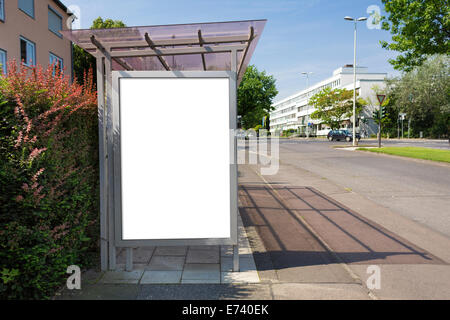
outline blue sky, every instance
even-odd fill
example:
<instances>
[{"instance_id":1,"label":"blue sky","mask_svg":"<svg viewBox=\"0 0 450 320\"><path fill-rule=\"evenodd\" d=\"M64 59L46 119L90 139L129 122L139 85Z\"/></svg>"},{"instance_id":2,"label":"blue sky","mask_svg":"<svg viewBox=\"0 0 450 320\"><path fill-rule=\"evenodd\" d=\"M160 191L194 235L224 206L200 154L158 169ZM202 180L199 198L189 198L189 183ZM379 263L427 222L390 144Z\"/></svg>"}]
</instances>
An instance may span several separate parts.
<instances>
[{"instance_id":1,"label":"blue sky","mask_svg":"<svg viewBox=\"0 0 450 320\"><path fill-rule=\"evenodd\" d=\"M368 16L367 9L370 5L378 5L383 11L383 6L380 0L187 0L146 0L63 0L66 5L78 5L81 10L81 28L88 28L97 16L121 20L128 26L151 25L259 19L269 19L251 61L259 69L275 76L279 93L275 101L288 96L306 87L306 77L299 75L303 71L314 72L310 77L311 84L331 76L333 70L344 65L353 63L353 23L342 19L347 15L354 17ZM366 22L359 22L358 27L358 46L357 65L369 67L372 72L386 72L389 76L398 75L388 62L388 58L393 58L396 54L380 47L379 40L390 40L391 36L387 31L367 28Z\"/></svg>"}]
</instances>

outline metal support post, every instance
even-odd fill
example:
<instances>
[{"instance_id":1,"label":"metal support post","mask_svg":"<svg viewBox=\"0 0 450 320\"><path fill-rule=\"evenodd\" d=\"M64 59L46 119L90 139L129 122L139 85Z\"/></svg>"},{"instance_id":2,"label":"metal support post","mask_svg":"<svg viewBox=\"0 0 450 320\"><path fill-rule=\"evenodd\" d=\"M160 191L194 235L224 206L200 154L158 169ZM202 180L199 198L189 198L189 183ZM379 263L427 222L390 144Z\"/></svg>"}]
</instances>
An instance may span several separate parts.
<instances>
[{"instance_id":1,"label":"metal support post","mask_svg":"<svg viewBox=\"0 0 450 320\"><path fill-rule=\"evenodd\" d=\"M239 230L237 225L238 205L237 201L238 193L238 185L237 180L238 175L237 154L237 138L235 135L233 138L234 157L232 167L232 183L236 183L236 187L231 189L234 190L232 197L232 203L231 210L235 210L237 214L233 214L230 216L235 217L235 221L232 221L233 226L230 230L236 230L237 234L233 235L237 240L236 245L233 246L233 271L238 272L239 270ZM238 71L237 60L237 50L233 50L231 53L231 71L234 72L236 79L237 84ZM236 93L233 97L235 106L235 110L233 112L230 116L233 123L232 129L237 129L237 97ZM237 93L237 88L233 91Z\"/></svg>"},{"instance_id":2,"label":"metal support post","mask_svg":"<svg viewBox=\"0 0 450 320\"><path fill-rule=\"evenodd\" d=\"M240 246L236 245L234 246L233 247L233 270L234 272L238 272L240 271L239 260L239 247Z\"/></svg>"},{"instance_id":3,"label":"metal support post","mask_svg":"<svg viewBox=\"0 0 450 320\"><path fill-rule=\"evenodd\" d=\"M100 186L100 254L101 270L105 272L108 268L108 235L107 212L107 196L106 187L107 183L106 176L106 160L107 162L106 153L106 128L105 105L105 80L104 56L99 54L97 57L97 71L98 111L98 119L99 141L99 164Z\"/></svg>"},{"instance_id":4,"label":"metal support post","mask_svg":"<svg viewBox=\"0 0 450 320\"><path fill-rule=\"evenodd\" d=\"M126 248L126 266L125 270L129 272L131 272L133 269L133 248Z\"/></svg>"},{"instance_id":5,"label":"metal support post","mask_svg":"<svg viewBox=\"0 0 450 320\"><path fill-rule=\"evenodd\" d=\"M107 138L107 187L106 185L108 204L108 222L109 244L109 270L116 270L116 254L114 224L114 159L113 155L114 137L112 118L112 63L110 55L105 57L105 66L106 110Z\"/></svg>"},{"instance_id":6,"label":"metal support post","mask_svg":"<svg viewBox=\"0 0 450 320\"><path fill-rule=\"evenodd\" d=\"M356 137L356 56L357 50L356 52L357 36L357 21L355 18L354 23L354 54L353 75L353 82L354 86L353 95L353 118L352 122L353 122L352 142L353 146L357 146L358 144Z\"/></svg>"}]
</instances>

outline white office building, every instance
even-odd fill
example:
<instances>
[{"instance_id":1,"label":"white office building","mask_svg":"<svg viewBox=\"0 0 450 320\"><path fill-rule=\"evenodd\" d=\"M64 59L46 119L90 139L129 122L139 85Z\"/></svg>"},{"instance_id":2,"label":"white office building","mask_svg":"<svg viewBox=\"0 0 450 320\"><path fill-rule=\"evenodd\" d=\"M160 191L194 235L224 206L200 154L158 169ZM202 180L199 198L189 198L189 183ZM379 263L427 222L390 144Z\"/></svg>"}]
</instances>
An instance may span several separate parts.
<instances>
[{"instance_id":1,"label":"white office building","mask_svg":"<svg viewBox=\"0 0 450 320\"><path fill-rule=\"evenodd\" d=\"M330 128L318 120L311 119L310 117L314 110L313 106L308 105L309 99L315 94L327 87L353 90L353 65L347 65L335 70L332 76L274 104L275 110L270 113L270 132L279 132L291 129L297 130L303 135L313 135L322 136L328 134ZM371 100L372 104L365 106L361 116L369 121L365 124L361 122L361 128L357 126L357 132L361 132L362 136L369 136L377 133L377 128L373 121L372 116L373 112L378 106L376 95L373 89L375 85L382 90L385 86L386 73L374 73L368 72L368 67L356 67L356 85L357 95L367 101ZM341 127L352 129L352 125L349 118L342 122Z\"/></svg>"}]
</instances>

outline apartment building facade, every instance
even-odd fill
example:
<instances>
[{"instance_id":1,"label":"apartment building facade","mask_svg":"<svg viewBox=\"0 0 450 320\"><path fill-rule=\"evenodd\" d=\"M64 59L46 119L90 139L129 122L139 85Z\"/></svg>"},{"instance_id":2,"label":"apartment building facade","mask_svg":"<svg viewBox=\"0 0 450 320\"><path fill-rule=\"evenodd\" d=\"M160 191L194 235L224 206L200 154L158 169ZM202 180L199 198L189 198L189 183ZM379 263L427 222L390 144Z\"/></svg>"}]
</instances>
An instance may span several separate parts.
<instances>
[{"instance_id":1,"label":"apartment building facade","mask_svg":"<svg viewBox=\"0 0 450 320\"><path fill-rule=\"evenodd\" d=\"M319 120L311 119L311 115L316 108L308 104L310 98L315 94L328 87L332 89L344 89L353 90L353 65L347 65L335 70L332 76L301 91L295 94L273 104L274 110L270 115L270 132L279 132L291 129L297 130L303 135L312 135L323 136L328 134L331 129ZM375 85L380 89L385 88L386 73L374 73L368 72L368 68L364 67L357 67L356 72L357 76L356 85L358 97L372 102L365 106L361 116L368 120L366 124L361 123L361 129L358 125L357 131L362 133L366 136L377 133L377 128L372 118L373 111L377 108L376 101L376 94L373 89ZM351 128L352 126L350 119L346 119L341 123L341 128Z\"/></svg>"},{"instance_id":2,"label":"apartment building facade","mask_svg":"<svg viewBox=\"0 0 450 320\"><path fill-rule=\"evenodd\" d=\"M72 76L72 43L63 37L60 31L68 29L68 20L71 16L64 4L57 0L0 0L0 63L2 66L2 72L6 74L6 67L7 61L15 60L30 68L35 65L40 65L45 68L51 64L57 65L63 70L66 75Z\"/></svg>"}]
</instances>

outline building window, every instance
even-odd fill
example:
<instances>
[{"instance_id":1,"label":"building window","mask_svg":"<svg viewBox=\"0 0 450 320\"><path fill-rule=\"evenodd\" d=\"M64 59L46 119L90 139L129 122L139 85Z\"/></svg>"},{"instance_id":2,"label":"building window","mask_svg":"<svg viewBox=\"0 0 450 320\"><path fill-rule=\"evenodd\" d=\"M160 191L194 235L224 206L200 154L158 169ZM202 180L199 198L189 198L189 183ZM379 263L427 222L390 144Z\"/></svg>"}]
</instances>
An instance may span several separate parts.
<instances>
[{"instance_id":1,"label":"building window","mask_svg":"<svg viewBox=\"0 0 450 320\"><path fill-rule=\"evenodd\" d=\"M2 73L6 75L7 71L7 65L6 67L7 58L7 54L5 50L0 49L0 67L1 73Z\"/></svg>"},{"instance_id":2,"label":"building window","mask_svg":"<svg viewBox=\"0 0 450 320\"><path fill-rule=\"evenodd\" d=\"M49 61L50 65L53 65L53 75L55 75L57 67L59 69L61 73L62 73L64 65L63 64L63 59L51 53L49 55Z\"/></svg>"},{"instance_id":3,"label":"building window","mask_svg":"<svg viewBox=\"0 0 450 320\"><path fill-rule=\"evenodd\" d=\"M49 30L58 36L62 38L62 36L60 32L62 29L62 16L60 15L53 9L49 6L48 9L48 26Z\"/></svg>"},{"instance_id":4,"label":"building window","mask_svg":"<svg viewBox=\"0 0 450 320\"><path fill-rule=\"evenodd\" d=\"M35 14L34 0L18 0L18 6L20 10L21 10L31 17L34 18Z\"/></svg>"},{"instance_id":5,"label":"building window","mask_svg":"<svg viewBox=\"0 0 450 320\"><path fill-rule=\"evenodd\" d=\"M4 4L4 0L0 0L0 21L4 21L5 19L5 13Z\"/></svg>"},{"instance_id":6,"label":"building window","mask_svg":"<svg viewBox=\"0 0 450 320\"><path fill-rule=\"evenodd\" d=\"M35 44L32 42L22 37L20 37L20 47L21 59L24 65L28 66L30 67L35 65L36 63L36 51Z\"/></svg>"}]
</instances>

